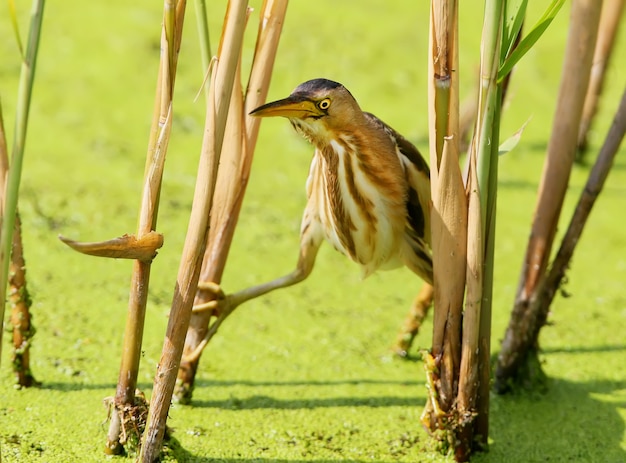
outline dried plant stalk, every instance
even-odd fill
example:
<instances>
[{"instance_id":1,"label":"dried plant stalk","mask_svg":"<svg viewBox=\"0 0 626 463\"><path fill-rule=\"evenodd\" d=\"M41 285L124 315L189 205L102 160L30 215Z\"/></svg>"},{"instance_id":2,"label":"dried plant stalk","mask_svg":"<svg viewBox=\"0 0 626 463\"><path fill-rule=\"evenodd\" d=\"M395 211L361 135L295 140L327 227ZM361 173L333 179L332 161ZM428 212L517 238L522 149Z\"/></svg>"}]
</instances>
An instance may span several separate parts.
<instances>
[{"instance_id":1,"label":"dried plant stalk","mask_svg":"<svg viewBox=\"0 0 626 463\"><path fill-rule=\"evenodd\" d=\"M431 216L434 280L434 321L432 350L426 362L431 385L430 398L423 416L423 421L431 431L451 432L448 417L453 408L457 393L461 348L461 334L462 307L465 288L467 225L467 203L459 163L458 42L458 6L455 0L436 0L431 3L431 13L429 71L429 122L432 205Z\"/></svg>"},{"instance_id":2,"label":"dried plant stalk","mask_svg":"<svg viewBox=\"0 0 626 463\"><path fill-rule=\"evenodd\" d=\"M241 207L249 175L261 120L247 115L250 111L265 102L268 90L277 48L288 4L288 0L265 0L262 7L255 52L244 104L241 100L241 93L235 103L241 107L245 104L244 115L243 133L239 130L239 126L228 122L222 161L219 168L209 235L200 278L204 282L220 282ZM218 314L210 310L195 311L192 315L185 342L184 355L178 374L177 388L175 396L178 401L187 402L191 399L194 381L200 359L200 354L208 342L207 336L211 319ZM214 293L200 288L195 296L194 307L201 307L214 299ZM229 114L229 122L234 115Z\"/></svg>"},{"instance_id":3,"label":"dried plant stalk","mask_svg":"<svg viewBox=\"0 0 626 463\"><path fill-rule=\"evenodd\" d=\"M575 157L578 132L585 94L587 90L601 9L601 3L594 0L575 0L572 8L570 29L556 111L553 128L539 191L538 201L511 319L503 340L496 373L496 389L501 392L508 390L512 382L529 380L531 371L526 368L532 363L536 364L536 350L531 333L536 317L528 311L540 280L545 273L572 167Z\"/></svg>"},{"instance_id":4,"label":"dried plant stalk","mask_svg":"<svg viewBox=\"0 0 626 463\"><path fill-rule=\"evenodd\" d=\"M151 463L158 460L164 435L167 416L175 385L177 372L180 365L185 335L189 325L193 300L200 274L202 257L205 250L209 227L209 214L211 210L215 188L217 171L224 139L228 111L232 94L241 91L236 84L236 68L239 60L246 20L247 1L234 1L229 3L226 15L225 25L209 92L205 131L198 171L190 221L179 268L164 345L155 378L153 394L146 428L140 454L140 461ZM234 119L235 123L242 123L242 113Z\"/></svg>"},{"instance_id":5,"label":"dried plant stalk","mask_svg":"<svg viewBox=\"0 0 626 463\"><path fill-rule=\"evenodd\" d=\"M163 245L164 239L162 235L153 231L151 231L138 238L133 235L125 235L108 241L89 243L79 242L60 236L59 239L74 250L84 254L101 257L120 258L132 259L150 263L156 256L157 250Z\"/></svg>"},{"instance_id":6,"label":"dried plant stalk","mask_svg":"<svg viewBox=\"0 0 626 463\"><path fill-rule=\"evenodd\" d=\"M542 277L530 300L523 318L514 320L525 330L524 340L528 339L528 344L532 350L537 346L541 328L546 324L550 306L564 279L576 246L579 242L584 227L597 198L601 192L621 143L626 133L626 88L611 127L581 195L567 230L563 238L559 249L550 268ZM508 390L510 383L503 383L499 362L496 374L496 390L502 392ZM528 367L520 367L520 373L526 373ZM517 376L512 378L520 380Z\"/></svg>"},{"instance_id":7,"label":"dried plant stalk","mask_svg":"<svg viewBox=\"0 0 626 463\"><path fill-rule=\"evenodd\" d=\"M504 62L520 42L520 32L526 4L512 4L508 11L499 0L488 0L486 4L481 45L480 86L478 93L474 132L468 155L466 188L463 182L458 162L459 116L457 85L453 82L451 95L445 95L446 89L440 79L445 73L444 63L451 62L451 79L457 78L458 48L456 41L458 12L456 4L440 8L438 2L432 2L434 12L431 24L431 44L448 43L449 50L433 49L429 68L432 80L429 93L431 116L431 183L433 192L432 227L435 277L435 319L432 352L426 356L427 379L431 395L422 420L432 432L443 431L438 436L459 462L468 461L471 453L487 446L490 378L489 363L491 327L491 299L493 279L493 251L495 232L495 214L500 110L508 75L502 71ZM437 28L447 24L448 40L438 39ZM466 299L464 312L462 308L464 294ZM445 15L453 15L453 22ZM439 145L443 149L439 158ZM441 134L442 128L450 131Z\"/></svg>"},{"instance_id":8,"label":"dried plant stalk","mask_svg":"<svg viewBox=\"0 0 626 463\"><path fill-rule=\"evenodd\" d=\"M140 243L153 233L156 227L161 184L172 121L172 102L177 63L181 40L186 0L165 0L161 44L161 55L152 125L149 138L142 197L137 234L137 239ZM118 382L105 450L106 454L119 454L122 450L120 436L125 410L135 405L135 395L140 359L151 265L150 261L134 260L127 319L124 335L124 347Z\"/></svg>"},{"instance_id":9,"label":"dried plant stalk","mask_svg":"<svg viewBox=\"0 0 626 463\"><path fill-rule=\"evenodd\" d=\"M597 198L601 192L612 166L620 145L626 133L626 87L609 131L580 197L573 215L551 267L542 281L532 301L533 307L532 311L537 313L537 322L534 328L533 336L536 343L540 328L546 323L549 308L564 279L576 246L579 242L584 227Z\"/></svg>"},{"instance_id":10,"label":"dried plant stalk","mask_svg":"<svg viewBox=\"0 0 626 463\"><path fill-rule=\"evenodd\" d=\"M593 64L591 69L590 82L587 90L578 136L578 150L586 151L588 134L595 114L597 109L598 103L602 90L605 74L613 49L619 26L622 21L622 16L625 0L604 0L603 4L598 32L598 36L594 53Z\"/></svg>"},{"instance_id":11,"label":"dried plant stalk","mask_svg":"<svg viewBox=\"0 0 626 463\"><path fill-rule=\"evenodd\" d=\"M457 461L466 461L473 447L475 418L480 412L488 413L488 410L477 410L477 397L482 379L479 374L480 370L482 346L478 343L480 339L481 313L483 294L483 279L484 243L481 220L481 209L477 169L476 153L472 152L470 156L468 179L468 228L466 281L467 291L463 319L461 361L459 367L459 380L457 402L458 425L457 432L460 444L456 446L455 451Z\"/></svg>"}]
</instances>

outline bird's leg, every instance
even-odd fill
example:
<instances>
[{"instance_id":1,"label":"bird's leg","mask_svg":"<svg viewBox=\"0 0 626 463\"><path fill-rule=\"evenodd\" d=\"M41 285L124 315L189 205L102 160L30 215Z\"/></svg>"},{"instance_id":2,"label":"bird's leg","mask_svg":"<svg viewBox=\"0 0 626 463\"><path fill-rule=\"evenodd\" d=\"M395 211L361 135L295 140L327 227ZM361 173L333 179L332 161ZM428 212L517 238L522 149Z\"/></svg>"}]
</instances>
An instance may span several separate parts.
<instances>
[{"instance_id":1,"label":"bird's leg","mask_svg":"<svg viewBox=\"0 0 626 463\"><path fill-rule=\"evenodd\" d=\"M201 306L199 310L215 310L217 317L214 323L210 327L204 338L192 352L183 359L188 363L197 359L210 340L214 336L222 322L240 305L245 302L268 293L276 289L287 287L302 281L309 276L314 266L316 256L322 241L321 236L314 235L311 227L303 227L299 256L296 268L289 274L266 283L248 288L226 296L218 284L207 282L202 283L201 288L212 292L217 296L215 300ZM193 309L197 311L198 307Z\"/></svg>"},{"instance_id":2,"label":"bird's leg","mask_svg":"<svg viewBox=\"0 0 626 463\"><path fill-rule=\"evenodd\" d=\"M412 305L397 336L392 349L396 354L402 357L406 357L414 339L418 333L422 323L428 312L433 300L433 286L425 282L414 300Z\"/></svg>"},{"instance_id":3,"label":"bird's leg","mask_svg":"<svg viewBox=\"0 0 626 463\"><path fill-rule=\"evenodd\" d=\"M248 288L229 295L225 296L226 305L231 311L242 303L266 294L274 290L290 286L300 282L307 278L313 269L317 253L322 242L322 238L316 223L312 223L308 226L307 217L306 213L300 239L300 248L298 260L296 267L293 271L288 274L269 282Z\"/></svg>"},{"instance_id":4,"label":"bird's leg","mask_svg":"<svg viewBox=\"0 0 626 463\"><path fill-rule=\"evenodd\" d=\"M434 296L432 260L428 244L421 237L414 233L407 233L405 236L406 240L403 252L404 262L406 266L424 281L419 293L414 300L412 305L398 334L392 349L396 354L402 357L406 356L410 348L433 301Z\"/></svg>"},{"instance_id":5,"label":"bird's leg","mask_svg":"<svg viewBox=\"0 0 626 463\"><path fill-rule=\"evenodd\" d=\"M313 268L319 245L315 247L305 246L301 248L297 265L295 269L288 274L266 283L251 287L237 292L225 297L231 309L249 300L266 294L274 290L290 286L300 282L307 278L310 274Z\"/></svg>"},{"instance_id":6,"label":"bird's leg","mask_svg":"<svg viewBox=\"0 0 626 463\"><path fill-rule=\"evenodd\" d=\"M319 243L316 247L306 246L302 246L300 252L298 262L296 268L288 274L268 282L244 289L226 296L219 284L212 282L202 282L197 285L199 289L212 292L215 296L215 300L200 305L194 306L193 311L197 312L207 310L216 310L219 315L223 313L229 314L238 306L250 300L266 294L276 289L287 287L300 282L307 278L310 274L313 268L317 252L319 248Z\"/></svg>"},{"instance_id":7,"label":"bird's leg","mask_svg":"<svg viewBox=\"0 0 626 463\"><path fill-rule=\"evenodd\" d=\"M287 287L302 281L308 277L313 269L317 253L324 237L321 225L317 218L315 202L310 201L305 210L301 226L299 258L296 267L291 273L266 283L251 287L229 295L225 295L217 283L204 282L199 288L213 292L216 299L193 310L212 310L217 318L210 326L204 338L188 356L183 361L192 362L198 358L210 340L215 334L225 319L240 305L249 300L266 294L276 289Z\"/></svg>"}]
</instances>

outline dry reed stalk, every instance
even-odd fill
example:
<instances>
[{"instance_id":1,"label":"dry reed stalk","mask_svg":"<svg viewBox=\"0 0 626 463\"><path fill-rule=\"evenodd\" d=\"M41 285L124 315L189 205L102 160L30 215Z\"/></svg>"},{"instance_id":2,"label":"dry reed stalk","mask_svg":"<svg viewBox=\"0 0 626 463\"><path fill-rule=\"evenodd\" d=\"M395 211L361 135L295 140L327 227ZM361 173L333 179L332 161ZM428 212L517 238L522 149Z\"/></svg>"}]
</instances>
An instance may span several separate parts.
<instances>
[{"instance_id":1,"label":"dry reed stalk","mask_svg":"<svg viewBox=\"0 0 626 463\"><path fill-rule=\"evenodd\" d=\"M190 220L180 264L165 338L161 356L155 377L153 394L139 459L143 462L153 462L158 460L165 431L167 416L175 385L177 372L180 365L185 337L191 315L193 299L199 280L203 254L205 250L209 229L209 215L211 210L216 182L217 172L225 134L225 129L232 95L241 94L241 90L236 81L236 69L239 61L247 15L247 1L229 1L225 21L225 25L210 86L203 144L200 159ZM243 113L232 118L235 124L242 125Z\"/></svg>"},{"instance_id":2,"label":"dry reed stalk","mask_svg":"<svg viewBox=\"0 0 626 463\"><path fill-rule=\"evenodd\" d=\"M162 239L155 234L162 177L172 121L172 102L178 55L181 43L183 23L186 1L165 0L161 41L161 56L157 80L155 103L147 153L140 213L136 237L127 236L102 243L94 243L93 247L101 249L100 255L108 257L117 256L120 249L120 239L129 255L121 256L135 258L133 267L126 325L124 335L124 346L118 382L105 449L106 454L117 454L121 452L123 443L120 439L125 412L135 406L135 394L140 360L151 264L151 260L162 243ZM133 253L134 246L145 250L146 241L154 246L148 249L148 259L141 260ZM80 252L84 252L90 247L86 246Z\"/></svg>"},{"instance_id":3,"label":"dry reed stalk","mask_svg":"<svg viewBox=\"0 0 626 463\"><path fill-rule=\"evenodd\" d=\"M482 447L482 438L477 431L479 422L486 439L489 405L488 400L481 400L481 393L489 384L489 366L490 308L491 282L484 278L485 267L493 264L486 252L486 236L493 235L494 223L491 218L495 211L495 182L497 155L492 140L498 140L500 93L496 80L500 61L503 11L502 4L495 2L487 2L481 44L481 64L474 133L468 154L467 171L467 255L465 278L466 293L465 308L462 318L460 362L458 366L458 385L453 409L450 414L449 433L455 437L449 437L456 461L467 461L473 449Z\"/></svg>"},{"instance_id":4,"label":"dry reed stalk","mask_svg":"<svg viewBox=\"0 0 626 463\"><path fill-rule=\"evenodd\" d=\"M472 153L470 157L468 177L468 230L466 284L467 288L462 331L461 361L459 367L459 381L456 408L457 407L458 424L457 432L459 444L455 448L455 456L457 461L466 461L473 448L475 420L479 413L488 413L488 409L477 409L477 399L481 384L483 380L480 375L482 355L483 346L480 346L480 331L482 312L483 286L484 239L481 221L481 208L477 169L476 153Z\"/></svg>"},{"instance_id":5,"label":"dry reed stalk","mask_svg":"<svg viewBox=\"0 0 626 463\"><path fill-rule=\"evenodd\" d=\"M602 90L605 74L613 49L617 34L618 28L621 23L623 10L626 0L604 0L601 14L597 40L595 49L591 71L590 81L585 98L578 136L578 149L581 151L586 151L588 134L595 114L597 109L598 103Z\"/></svg>"},{"instance_id":6,"label":"dry reed stalk","mask_svg":"<svg viewBox=\"0 0 626 463\"><path fill-rule=\"evenodd\" d=\"M422 420L432 432L442 431L444 447L455 455L455 461L468 461L471 453L486 448L488 436L490 369L491 304L497 187L498 146L501 106L511 68L524 54L516 49L523 43L526 50L536 41L559 9L554 3L525 40L521 42L521 31L526 5L524 1L505 4L497 0L487 0L485 7L481 52L480 77L473 137L468 154L465 187L458 163L459 117L457 86L453 82L451 95L447 95L441 77L446 75L444 65L451 61L451 79L457 78L458 46L453 42L457 32L456 6L432 3L435 13L431 19L431 44L448 43L449 51L433 48L429 69L432 79L429 89L429 99L431 114L431 183L433 192L432 227L435 277L435 316L432 352L426 356L427 379L431 395ZM436 28L443 24L448 26L446 33L454 39L439 38ZM441 297L440 290L448 299Z\"/></svg>"},{"instance_id":7,"label":"dry reed stalk","mask_svg":"<svg viewBox=\"0 0 626 463\"><path fill-rule=\"evenodd\" d=\"M496 390L503 392L509 389L512 381L519 379L523 380L531 361L536 359L536 352L531 333L536 317L529 313L530 304L540 280L545 273L572 167L575 157L578 131L585 95L587 91L601 8L601 3L594 0L575 0L572 7L570 28L554 123L539 191L538 201L511 319L503 340L496 373Z\"/></svg>"},{"instance_id":8,"label":"dry reed stalk","mask_svg":"<svg viewBox=\"0 0 626 463\"><path fill-rule=\"evenodd\" d=\"M202 266L200 281L220 283L242 203L250 172L251 165L261 120L247 115L250 111L264 103L267 95L273 66L288 2L287 0L265 0L262 6L256 45L249 81L245 97L245 102L237 101L238 106L246 105L243 110L244 115L243 134L238 125L232 124L233 113L229 113L229 119L221 163L219 168L207 247ZM186 337L183 358L178 374L176 399L182 402L188 402L191 398L194 381L202 350L208 343L209 323L214 316L219 315L210 310L195 310L191 317L189 329ZM213 292L199 289L194 300L194 307L200 308L211 302L215 296Z\"/></svg>"},{"instance_id":9,"label":"dry reed stalk","mask_svg":"<svg viewBox=\"0 0 626 463\"><path fill-rule=\"evenodd\" d=\"M433 432L440 430L445 432L450 442L454 440L448 420L456 401L461 350L461 334L462 309L465 286L467 227L467 201L459 164L459 112L458 89L458 6L455 0L434 0L431 4L431 19L429 45L429 127L432 204L431 220L434 278L434 321L432 349L426 358L427 372L431 389L422 421Z\"/></svg>"},{"instance_id":10,"label":"dry reed stalk","mask_svg":"<svg viewBox=\"0 0 626 463\"><path fill-rule=\"evenodd\" d=\"M612 166L615 157L626 132L626 87L612 124L583 190L567 230L563 238L559 249L549 270L541 282L532 301L533 307L530 311L537 313L537 322L534 328L533 338L536 344L540 329L546 322L550 306L564 279L576 246L579 242L584 227L597 198L601 192Z\"/></svg>"},{"instance_id":11,"label":"dry reed stalk","mask_svg":"<svg viewBox=\"0 0 626 463\"><path fill-rule=\"evenodd\" d=\"M139 237L127 234L104 242L78 242L62 236L58 236L62 242L76 251L85 254L100 257L119 258L132 259L148 263L152 261L156 256L157 249L162 247L164 240L162 235L154 231L151 231Z\"/></svg>"}]
</instances>

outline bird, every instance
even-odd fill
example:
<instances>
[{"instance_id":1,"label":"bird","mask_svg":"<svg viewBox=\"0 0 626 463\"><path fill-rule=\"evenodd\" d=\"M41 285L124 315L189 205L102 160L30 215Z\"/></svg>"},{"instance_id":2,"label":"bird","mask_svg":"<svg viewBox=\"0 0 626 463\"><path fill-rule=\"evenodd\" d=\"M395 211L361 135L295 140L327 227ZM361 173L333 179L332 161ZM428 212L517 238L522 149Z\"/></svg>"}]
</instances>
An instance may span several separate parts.
<instances>
[{"instance_id":1,"label":"bird","mask_svg":"<svg viewBox=\"0 0 626 463\"><path fill-rule=\"evenodd\" d=\"M348 89L340 83L321 77L299 84L288 97L262 105L250 112L251 116L267 118L279 116L287 118L296 131L311 143L315 148L306 183L307 201L300 228L300 247L296 268L286 276L225 296L216 285L207 285L202 289L212 289L220 294L218 306L222 317L244 302L277 289L293 285L306 279L313 269L318 251L323 242L327 242L361 267L363 278L379 270L386 270L406 266L426 283L416 300L406 323L410 331L411 321L421 322L432 299L433 270L431 253L430 218L430 171L427 163L414 145L387 124L369 112L364 112ZM404 355L415 333L400 333L395 351Z\"/></svg>"}]
</instances>

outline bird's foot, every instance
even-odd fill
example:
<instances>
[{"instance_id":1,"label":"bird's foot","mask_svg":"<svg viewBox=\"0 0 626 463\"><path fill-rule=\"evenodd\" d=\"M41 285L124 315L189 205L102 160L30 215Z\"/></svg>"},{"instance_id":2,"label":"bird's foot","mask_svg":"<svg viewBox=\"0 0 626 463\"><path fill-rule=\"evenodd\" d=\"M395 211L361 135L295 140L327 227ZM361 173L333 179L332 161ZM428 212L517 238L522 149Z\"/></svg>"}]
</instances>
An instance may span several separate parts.
<instances>
[{"instance_id":1,"label":"bird's foot","mask_svg":"<svg viewBox=\"0 0 626 463\"><path fill-rule=\"evenodd\" d=\"M226 305L227 297L218 283L208 281L198 282L198 290L207 292L208 296L206 301L193 306L192 312L199 313L207 311L211 311L217 314L223 312Z\"/></svg>"}]
</instances>

